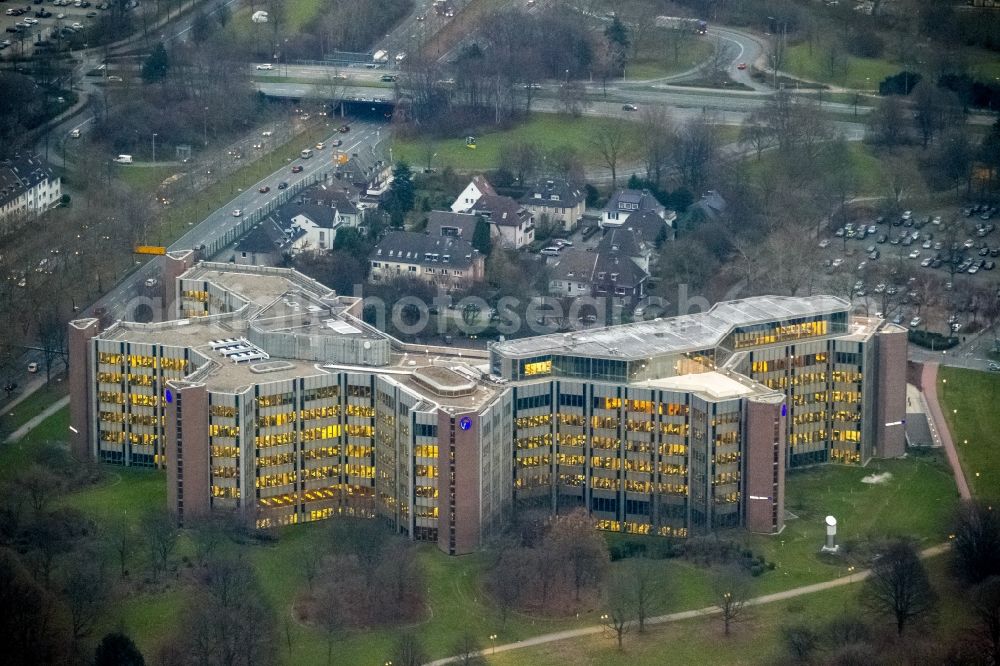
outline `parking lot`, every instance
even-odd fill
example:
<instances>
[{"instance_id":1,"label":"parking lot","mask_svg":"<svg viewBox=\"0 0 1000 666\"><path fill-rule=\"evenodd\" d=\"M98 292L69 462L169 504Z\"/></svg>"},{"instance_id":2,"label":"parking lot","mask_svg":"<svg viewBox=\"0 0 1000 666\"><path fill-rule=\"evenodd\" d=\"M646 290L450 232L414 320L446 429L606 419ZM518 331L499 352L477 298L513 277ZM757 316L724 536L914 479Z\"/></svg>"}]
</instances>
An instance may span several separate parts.
<instances>
[{"instance_id":1,"label":"parking lot","mask_svg":"<svg viewBox=\"0 0 1000 666\"><path fill-rule=\"evenodd\" d=\"M837 227L818 240L824 268L832 284L840 282L859 308L906 326L956 334L969 330L970 324L978 324L978 311L982 309L982 294L998 297L995 269L1000 253L1000 234L996 230L997 207L985 204L968 204L960 208L929 213L906 210L897 216L878 216Z\"/></svg>"},{"instance_id":2,"label":"parking lot","mask_svg":"<svg viewBox=\"0 0 1000 666\"><path fill-rule=\"evenodd\" d=\"M4 34L0 37L0 56L5 51L18 54L23 45L25 52L37 47L39 40L43 43L52 42L60 31L67 35L85 28L93 23L110 5L106 2L94 2L90 0L35 0L31 3L27 0L19 0L12 2L0 0L0 25Z\"/></svg>"}]
</instances>

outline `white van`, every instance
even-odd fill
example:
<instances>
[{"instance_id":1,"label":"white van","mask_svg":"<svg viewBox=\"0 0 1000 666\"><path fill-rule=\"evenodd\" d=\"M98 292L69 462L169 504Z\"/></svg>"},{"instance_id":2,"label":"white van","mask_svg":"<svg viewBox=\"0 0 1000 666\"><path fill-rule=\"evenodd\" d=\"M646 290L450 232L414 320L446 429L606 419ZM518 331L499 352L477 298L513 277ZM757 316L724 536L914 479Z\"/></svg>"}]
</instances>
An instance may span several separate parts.
<instances>
[{"instance_id":1,"label":"white van","mask_svg":"<svg viewBox=\"0 0 1000 666\"><path fill-rule=\"evenodd\" d=\"M133 164L133 156L125 154L120 154L113 160L117 163L124 164Z\"/></svg>"},{"instance_id":2,"label":"white van","mask_svg":"<svg viewBox=\"0 0 1000 666\"><path fill-rule=\"evenodd\" d=\"M313 150L309 148L305 149L303 149L300 154L301 159L308 159L312 157L313 155Z\"/></svg>"}]
</instances>

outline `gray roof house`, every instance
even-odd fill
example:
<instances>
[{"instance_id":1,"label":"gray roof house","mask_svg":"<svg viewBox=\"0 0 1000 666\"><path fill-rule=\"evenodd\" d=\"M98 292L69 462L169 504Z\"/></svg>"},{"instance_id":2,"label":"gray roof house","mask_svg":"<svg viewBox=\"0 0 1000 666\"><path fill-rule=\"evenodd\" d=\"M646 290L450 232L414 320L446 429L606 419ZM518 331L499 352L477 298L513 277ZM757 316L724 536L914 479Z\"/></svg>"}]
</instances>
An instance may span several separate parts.
<instances>
[{"instance_id":1,"label":"gray roof house","mask_svg":"<svg viewBox=\"0 0 1000 666\"><path fill-rule=\"evenodd\" d=\"M423 233L402 231L388 232L377 244L369 257L371 269L370 278L375 282L401 277L426 280L447 287L463 287L483 279L484 273L484 257L474 249L469 241L459 237L434 236Z\"/></svg>"},{"instance_id":2,"label":"gray roof house","mask_svg":"<svg viewBox=\"0 0 1000 666\"><path fill-rule=\"evenodd\" d=\"M620 189L614 192L610 198L605 208L599 225L603 228L620 227L624 225L627 218L634 213L650 211L662 218L668 225L672 225L676 217L675 212L667 209L659 203L649 190Z\"/></svg>"},{"instance_id":3,"label":"gray roof house","mask_svg":"<svg viewBox=\"0 0 1000 666\"><path fill-rule=\"evenodd\" d=\"M572 231L578 224L585 210L586 196L583 188L574 186L564 179L551 178L539 180L530 184L519 202L533 213L537 221L544 215L551 221L560 221L563 231Z\"/></svg>"}]
</instances>

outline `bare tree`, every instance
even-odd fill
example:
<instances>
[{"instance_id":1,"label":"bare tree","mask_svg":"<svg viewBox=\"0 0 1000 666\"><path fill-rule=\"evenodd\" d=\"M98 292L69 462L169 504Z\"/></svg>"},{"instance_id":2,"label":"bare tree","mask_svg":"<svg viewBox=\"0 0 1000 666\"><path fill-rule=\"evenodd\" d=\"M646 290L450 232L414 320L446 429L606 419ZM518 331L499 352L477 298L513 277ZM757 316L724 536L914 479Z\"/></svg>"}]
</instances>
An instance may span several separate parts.
<instances>
[{"instance_id":1,"label":"bare tree","mask_svg":"<svg viewBox=\"0 0 1000 666\"><path fill-rule=\"evenodd\" d=\"M974 590L972 596L972 609L978 624L975 631L989 653L993 664L1000 664L1000 576L993 576L980 583Z\"/></svg>"},{"instance_id":2,"label":"bare tree","mask_svg":"<svg viewBox=\"0 0 1000 666\"><path fill-rule=\"evenodd\" d=\"M403 634L397 639L393 653L393 657L392 664L400 666L420 666L427 661L426 654L422 645L419 639L415 634L407 632Z\"/></svg>"},{"instance_id":3,"label":"bare tree","mask_svg":"<svg viewBox=\"0 0 1000 666\"><path fill-rule=\"evenodd\" d=\"M742 618L749 596L750 586L745 572L735 567L720 568L715 574L712 582L715 604L719 609L723 619L725 636L730 634L731 626Z\"/></svg>"},{"instance_id":4,"label":"bare tree","mask_svg":"<svg viewBox=\"0 0 1000 666\"><path fill-rule=\"evenodd\" d=\"M688 121L679 129L675 154L675 163L684 186L693 192L698 192L709 178L712 171L716 164L718 148L717 129L705 118L696 118Z\"/></svg>"},{"instance_id":5,"label":"bare tree","mask_svg":"<svg viewBox=\"0 0 1000 666\"><path fill-rule=\"evenodd\" d=\"M633 616L636 620L639 633L643 633L645 629L645 623L650 614L654 594L659 582L656 566L653 562L645 558L635 558L631 562L626 575L626 587Z\"/></svg>"},{"instance_id":6,"label":"bare tree","mask_svg":"<svg viewBox=\"0 0 1000 666\"><path fill-rule=\"evenodd\" d=\"M898 635L902 635L908 623L932 611L936 604L936 596L930 584L927 573L914 548L909 542L898 541L889 545L888 549L876 559L871 569L871 573L865 583L862 599L875 611L882 614L890 615L895 621Z\"/></svg>"},{"instance_id":7,"label":"bare tree","mask_svg":"<svg viewBox=\"0 0 1000 666\"><path fill-rule=\"evenodd\" d=\"M666 171L670 165L670 161L676 136L671 115L665 107L655 106L645 106L642 111L641 120L642 150L645 158L647 179L658 185L662 183Z\"/></svg>"},{"instance_id":8,"label":"bare tree","mask_svg":"<svg viewBox=\"0 0 1000 666\"><path fill-rule=\"evenodd\" d=\"M147 546L150 551L152 572L155 579L161 570L165 571L169 565L169 561L177 542L178 532L174 519L166 509L151 512L143 521L143 529Z\"/></svg>"},{"instance_id":9,"label":"bare tree","mask_svg":"<svg viewBox=\"0 0 1000 666\"><path fill-rule=\"evenodd\" d=\"M586 97L586 91L580 82L575 80L564 82L559 88L557 92L557 100L561 110L575 118L580 117L590 104L589 100Z\"/></svg>"},{"instance_id":10,"label":"bare tree","mask_svg":"<svg viewBox=\"0 0 1000 666\"><path fill-rule=\"evenodd\" d=\"M458 638L452 650L452 652L456 655L455 662L461 666L478 666L484 662L483 658L480 656L481 646L470 631L465 630Z\"/></svg>"},{"instance_id":11,"label":"bare tree","mask_svg":"<svg viewBox=\"0 0 1000 666\"><path fill-rule=\"evenodd\" d=\"M633 606L628 587L629 585L626 575L617 575L612 579L607 592L607 612L601 616L603 624L615 636L619 650L623 650L623 639L631 628L630 621L633 610Z\"/></svg>"},{"instance_id":12,"label":"bare tree","mask_svg":"<svg viewBox=\"0 0 1000 666\"><path fill-rule=\"evenodd\" d=\"M91 634L108 599L108 586L107 573L104 559L96 549L87 547L77 550L69 559L64 569L62 585L63 598L69 614L73 639L78 642Z\"/></svg>"},{"instance_id":13,"label":"bare tree","mask_svg":"<svg viewBox=\"0 0 1000 666\"><path fill-rule=\"evenodd\" d=\"M1000 516L988 503L978 500L964 502L959 508L954 519L953 566L958 577L967 583L975 584L994 576L1000 576Z\"/></svg>"},{"instance_id":14,"label":"bare tree","mask_svg":"<svg viewBox=\"0 0 1000 666\"><path fill-rule=\"evenodd\" d=\"M591 137L591 144L601 157L605 165L611 172L613 189L617 188L617 171L620 161L631 147L631 135L624 122L616 121L601 124Z\"/></svg>"}]
</instances>

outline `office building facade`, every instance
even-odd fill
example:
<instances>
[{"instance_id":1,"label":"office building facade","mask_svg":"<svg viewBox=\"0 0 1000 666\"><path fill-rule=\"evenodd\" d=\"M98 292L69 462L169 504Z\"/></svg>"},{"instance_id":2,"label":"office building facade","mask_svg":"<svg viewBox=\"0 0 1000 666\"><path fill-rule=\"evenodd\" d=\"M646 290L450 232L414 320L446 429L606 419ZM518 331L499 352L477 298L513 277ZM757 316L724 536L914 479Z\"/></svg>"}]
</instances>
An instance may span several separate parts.
<instances>
[{"instance_id":1,"label":"office building facade","mask_svg":"<svg viewBox=\"0 0 1000 666\"><path fill-rule=\"evenodd\" d=\"M165 469L169 506L183 524L213 512L227 512L262 528L350 515L379 518L410 538L436 542L445 553L469 553L498 531L520 505L544 506L556 511L585 506L602 530L679 537L738 527L771 534L783 529L784 476L788 468L826 462L861 464L871 457L902 454L902 404L892 400L892 390L904 391L905 331L879 321L851 319L848 303L831 297L788 299L769 297L720 304L700 315L494 343L488 351L403 344L360 322L360 300L341 296L291 270L192 262L190 253L168 255L167 298L174 318L155 325L119 322L103 330L93 318L70 323L73 446L76 453L114 464Z\"/></svg>"}]
</instances>

